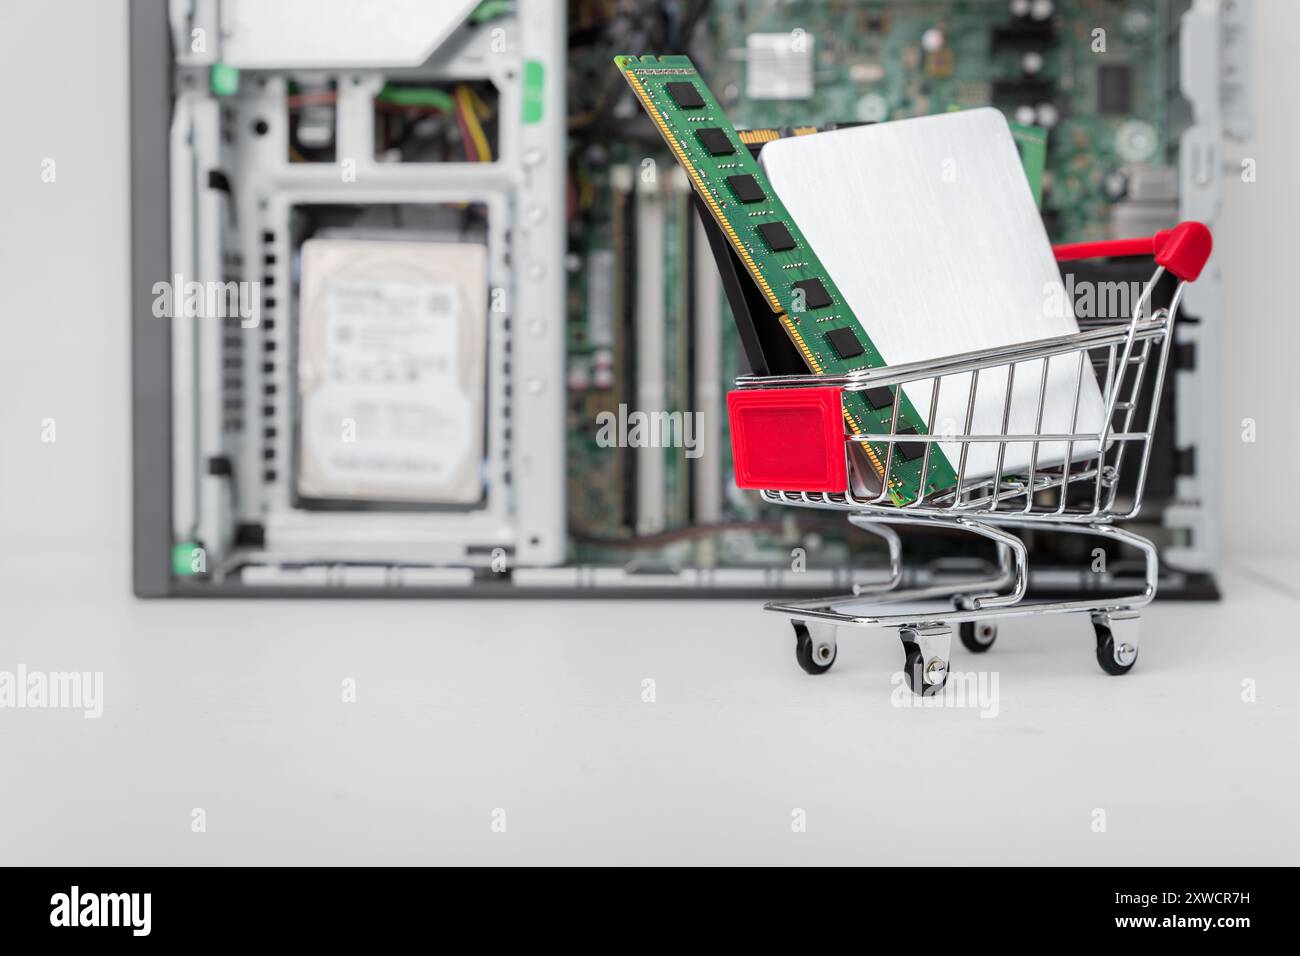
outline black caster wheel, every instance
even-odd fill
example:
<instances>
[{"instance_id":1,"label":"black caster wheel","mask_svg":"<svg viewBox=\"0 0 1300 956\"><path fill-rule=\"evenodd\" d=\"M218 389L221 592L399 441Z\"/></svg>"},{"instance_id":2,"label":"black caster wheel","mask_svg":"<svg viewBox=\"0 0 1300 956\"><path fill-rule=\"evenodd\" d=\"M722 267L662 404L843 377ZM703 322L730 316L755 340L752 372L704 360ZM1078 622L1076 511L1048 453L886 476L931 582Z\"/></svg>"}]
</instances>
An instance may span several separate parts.
<instances>
[{"instance_id":1,"label":"black caster wheel","mask_svg":"<svg viewBox=\"0 0 1300 956\"><path fill-rule=\"evenodd\" d=\"M814 640L807 626L801 622L794 622L793 626L796 637L796 656L799 666L807 673L813 675L823 674L831 668L837 656L837 647L836 643L819 642Z\"/></svg>"},{"instance_id":2,"label":"black caster wheel","mask_svg":"<svg viewBox=\"0 0 1300 956\"><path fill-rule=\"evenodd\" d=\"M929 696L939 693L946 683L948 669L944 669L937 683L927 683L926 678L926 666L923 654L918 645L905 642L904 646L905 652L904 674L910 690L915 694L923 696Z\"/></svg>"},{"instance_id":3,"label":"black caster wheel","mask_svg":"<svg viewBox=\"0 0 1300 956\"><path fill-rule=\"evenodd\" d=\"M997 625L990 621L973 621L960 623L959 634L961 642L966 649L974 653L982 653L988 651L995 642L997 635Z\"/></svg>"},{"instance_id":4,"label":"black caster wheel","mask_svg":"<svg viewBox=\"0 0 1300 956\"><path fill-rule=\"evenodd\" d=\"M1131 645L1117 642L1110 628L1104 623L1094 622L1094 629L1096 636L1096 654L1098 662L1103 671L1112 676L1120 676L1128 673L1137 661L1138 649Z\"/></svg>"}]
</instances>

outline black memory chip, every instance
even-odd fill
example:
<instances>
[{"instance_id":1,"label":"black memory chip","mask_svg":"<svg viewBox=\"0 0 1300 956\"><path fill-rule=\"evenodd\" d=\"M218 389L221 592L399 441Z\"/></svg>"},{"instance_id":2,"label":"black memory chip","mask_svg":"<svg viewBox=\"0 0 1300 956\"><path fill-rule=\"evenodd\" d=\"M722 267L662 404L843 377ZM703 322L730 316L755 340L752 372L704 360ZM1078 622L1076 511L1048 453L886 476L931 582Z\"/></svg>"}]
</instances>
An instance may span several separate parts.
<instances>
[{"instance_id":1,"label":"black memory chip","mask_svg":"<svg viewBox=\"0 0 1300 956\"><path fill-rule=\"evenodd\" d=\"M746 204L760 202L766 198L765 193L751 174L741 174L728 177L728 183L739 201Z\"/></svg>"},{"instance_id":2,"label":"black memory chip","mask_svg":"<svg viewBox=\"0 0 1300 956\"><path fill-rule=\"evenodd\" d=\"M735 150L730 138L720 128L704 128L696 131L697 138L703 147L713 156L721 156L733 154Z\"/></svg>"},{"instance_id":3,"label":"black memory chip","mask_svg":"<svg viewBox=\"0 0 1300 956\"><path fill-rule=\"evenodd\" d=\"M805 310L814 310L824 308L832 304L832 299L820 279L814 278L793 283L793 289L803 291L804 303ZM861 354L861 349L859 345L859 352L854 354Z\"/></svg>"},{"instance_id":4,"label":"black memory chip","mask_svg":"<svg viewBox=\"0 0 1300 956\"><path fill-rule=\"evenodd\" d=\"M894 444L895 452L906 461L910 461L923 457L928 443L924 442L912 442L896 440ZM894 434L901 435L917 435L919 430L914 426L909 426L899 430Z\"/></svg>"},{"instance_id":5,"label":"black memory chip","mask_svg":"<svg viewBox=\"0 0 1300 956\"><path fill-rule=\"evenodd\" d=\"M705 102L693 83L686 82L670 82L664 86L679 108L686 109L693 109L705 107Z\"/></svg>"},{"instance_id":6,"label":"black memory chip","mask_svg":"<svg viewBox=\"0 0 1300 956\"><path fill-rule=\"evenodd\" d=\"M795 248L796 244L787 227L781 222L762 223L758 227L759 232L770 250L776 252L789 250Z\"/></svg>"},{"instance_id":7,"label":"black memory chip","mask_svg":"<svg viewBox=\"0 0 1300 956\"><path fill-rule=\"evenodd\" d=\"M827 340L842 359L848 359L864 354L864 349L853 330L847 328L831 329L826 335Z\"/></svg>"},{"instance_id":8,"label":"black memory chip","mask_svg":"<svg viewBox=\"0 0 1300 956\"><path fill-rule=\"evenodd\" d=\"M866 400L874 411L889 407L893 407L894 395L892 388L885 386L878 386L866 389L863 393Z\"/></svg>"},{"instance_id":9,"label":"black memory chip","mask_svg":"<svg viewBox=\"0 0 1300 956\"><path fill-rule=\"evenodd\" d=\"M1098 67L1097 78L1097 112L1106 115L1122 115L1130 113L1132 106L1132 93L1133 89L1132 68L1126 64L1107 64Z\"/></svg>"}]
</instances>

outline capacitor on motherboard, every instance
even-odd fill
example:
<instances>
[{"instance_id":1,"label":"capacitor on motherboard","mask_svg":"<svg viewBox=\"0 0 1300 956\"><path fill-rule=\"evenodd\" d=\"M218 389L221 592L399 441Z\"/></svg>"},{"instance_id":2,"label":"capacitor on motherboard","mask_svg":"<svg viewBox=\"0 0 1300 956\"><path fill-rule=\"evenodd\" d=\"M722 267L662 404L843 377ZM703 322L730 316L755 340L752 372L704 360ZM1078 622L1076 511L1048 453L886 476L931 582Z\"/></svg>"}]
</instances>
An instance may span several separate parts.
<instances>
[{"instance_id":1,"label":"capacitor on motherboard","mask_svg":"<svg viewBox=\"0 0 1300 956\"><path fill-rule=\"evenodd\" d=\"M614 386L614 359L612 351L608 349L599 349L592 354L592 373L591 377L592 385L598 389L608 389Z\"/></svg>"},{"instance_id":2,"label":"capacitor on motherboard","mask_svg":"<svg viewBox=\"0 0 1300 956\"><path fill-rule=\"evenodd\" d=\"M1104 176L1102 180L1102 190L1107 199L1113 202L1123 199L1127 193L1128 187L1128 175L1121 170L1115 170Z\"/></svg>"},{"instance_id":3,"label":"capacitor on motherboard","mask_svg":"<svg viewBox=\"0 0 1300 956\"><path fill-rule=\"evenodd\" d=\"M569 361L566 375L568 388L574 391L581 391L586 389L591 385L590 369L586 360L580 357L574 357Z\"/></svg>"}]
</instances>

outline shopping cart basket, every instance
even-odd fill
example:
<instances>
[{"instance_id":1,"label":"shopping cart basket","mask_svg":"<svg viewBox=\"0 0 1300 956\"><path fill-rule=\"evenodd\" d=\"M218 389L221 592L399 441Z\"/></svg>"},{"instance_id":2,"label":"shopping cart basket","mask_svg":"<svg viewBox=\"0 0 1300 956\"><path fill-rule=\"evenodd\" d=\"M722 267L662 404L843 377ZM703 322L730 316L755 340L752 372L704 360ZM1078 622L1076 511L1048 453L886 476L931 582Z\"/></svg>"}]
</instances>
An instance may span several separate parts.
<instances>
[{"instance_id":1,"label":"shopping cart basket","mask_svg":"<svg viewBox=\"0 0 1300 956\"><path fill-rule=\"evenodd\" d=\"M1139 514L1177 311L1186 285L1199 276L1213 245L1207 227L1190 221L1149 238L1057 246L1057 260L1123 256L1154 256L1156 265L1128 319L1078 333L926 361L832 375L744 376L728 397L737 485L760 490L765 502L844 511L851 524L884 540L890 554L888 579L855 586L851 594L822 599L771 602L765 608L792 618L799 664L814 675L829 670L837 655L837 632L844 627L897 627L905 653L904 673L913 692L930 695L943 687L948 673L953 625L967 649L981 653L994 643L998 617L1088 612L1095 628L1097 661L1106 673L1119 676L1134 667L1139 647L1139 609L1152 601L1157 589L1158 553L1154 543L1114 524ZM1130 546L1145 557L1142 590L1121 596L1098 594L1077 600L1025 601L1029 580L1027 547L1015 532L1031 529L1082 535ZM900 525L965 532L989 540L997 547L997 572L991 575L904 589ZM937 443L955 452L956 483L906 501L889 492L895 461L921 459L919 488L929 488L931 458ZM887 431L845 434L843 392L892 387L893 407ZM1074 375L1074 404L1067 431L1043 429L1049 369L1059 376L1062 365ZM972 428L980 379L1003 395L1000 431L981 433ZM1035 428L1009 432L1017 370L1022 374L1016 401L1023 400L1026 374L1038 383ZM1089 363L1098 380L1104 409L1099 428L1081 429L1078 399ZM930 395L927 435L898 428L900 396L904 387L911 395ZM944 386L966 395L964 426L936 434L936 414ZM867 457L882 463L877 494L855 479ZM1177 280L1167 307L1151 308L1156 287L1167 274ZM990 457L996 448L996 464L984 478L968 470L968 460ZM1136 477L1120 496L1121 475L1136 468ZM1011 458L1029 462L1007 474Z\"/></svg>"}]
</instances>

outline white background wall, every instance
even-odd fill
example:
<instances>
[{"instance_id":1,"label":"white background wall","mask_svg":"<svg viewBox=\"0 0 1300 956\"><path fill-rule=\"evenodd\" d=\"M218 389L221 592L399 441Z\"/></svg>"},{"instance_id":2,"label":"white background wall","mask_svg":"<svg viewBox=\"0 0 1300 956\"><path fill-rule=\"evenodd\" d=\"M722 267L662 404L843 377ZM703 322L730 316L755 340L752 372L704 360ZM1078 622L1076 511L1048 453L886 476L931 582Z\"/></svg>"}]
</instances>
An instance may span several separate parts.
<instances>
[{"instance_id":1,"label":"white background wall","mask_svg":"<svg viewBox=\"0 0 1300 956\"><path fill-rule=\"evenodd\" d=\"M0 28L0 315L5 325L0 347L0 544L7 549L75 546L119 552L125 588L130 520L130 453L128 317L128 126L125 3L121 0L19 0L6 4ZM1252 143L1230 147L1230 160L1249 155L1258 163L1258 182L1249 185L1229 177L1216 239L1228 305L1223 355L1203 357L1223 364L1224 534L1231 553L1295 553L1300 536L1300 511L1277 507L1300 472L1300 449L1295 421L1300 336L1292 293L1300 247L1293 231L1300 220L1294 165L1300 150L1294 38L1300 35L1300 3L1263 0L1257 4L1254 44L1256 135ZM1248 416L1258 422L1258 442L1243 445L1240 421ZM42 419L55 419L58 441L41 443ZM56 161L56 182L41 182L42 161Z\"/></svg>"},{"instance_id":2,"label":"white background wall","mask_svg":"<svg viewBox=\"0 0 1300 956\"><path fill-rule=\"evenodd\" d=\"M128 277L129 256L128 111L126 55L126 4L120 0L54 0L48 2L6 2L0 24L0 320L4 327L0 356L0 547L16 550L50 546L121 549L123 582L129 581L130 463ZM57 441L41 442L41 421L54 418ZM42 183L42 161L55 160L56 181Z\"/></svg>"}]
</instances>

